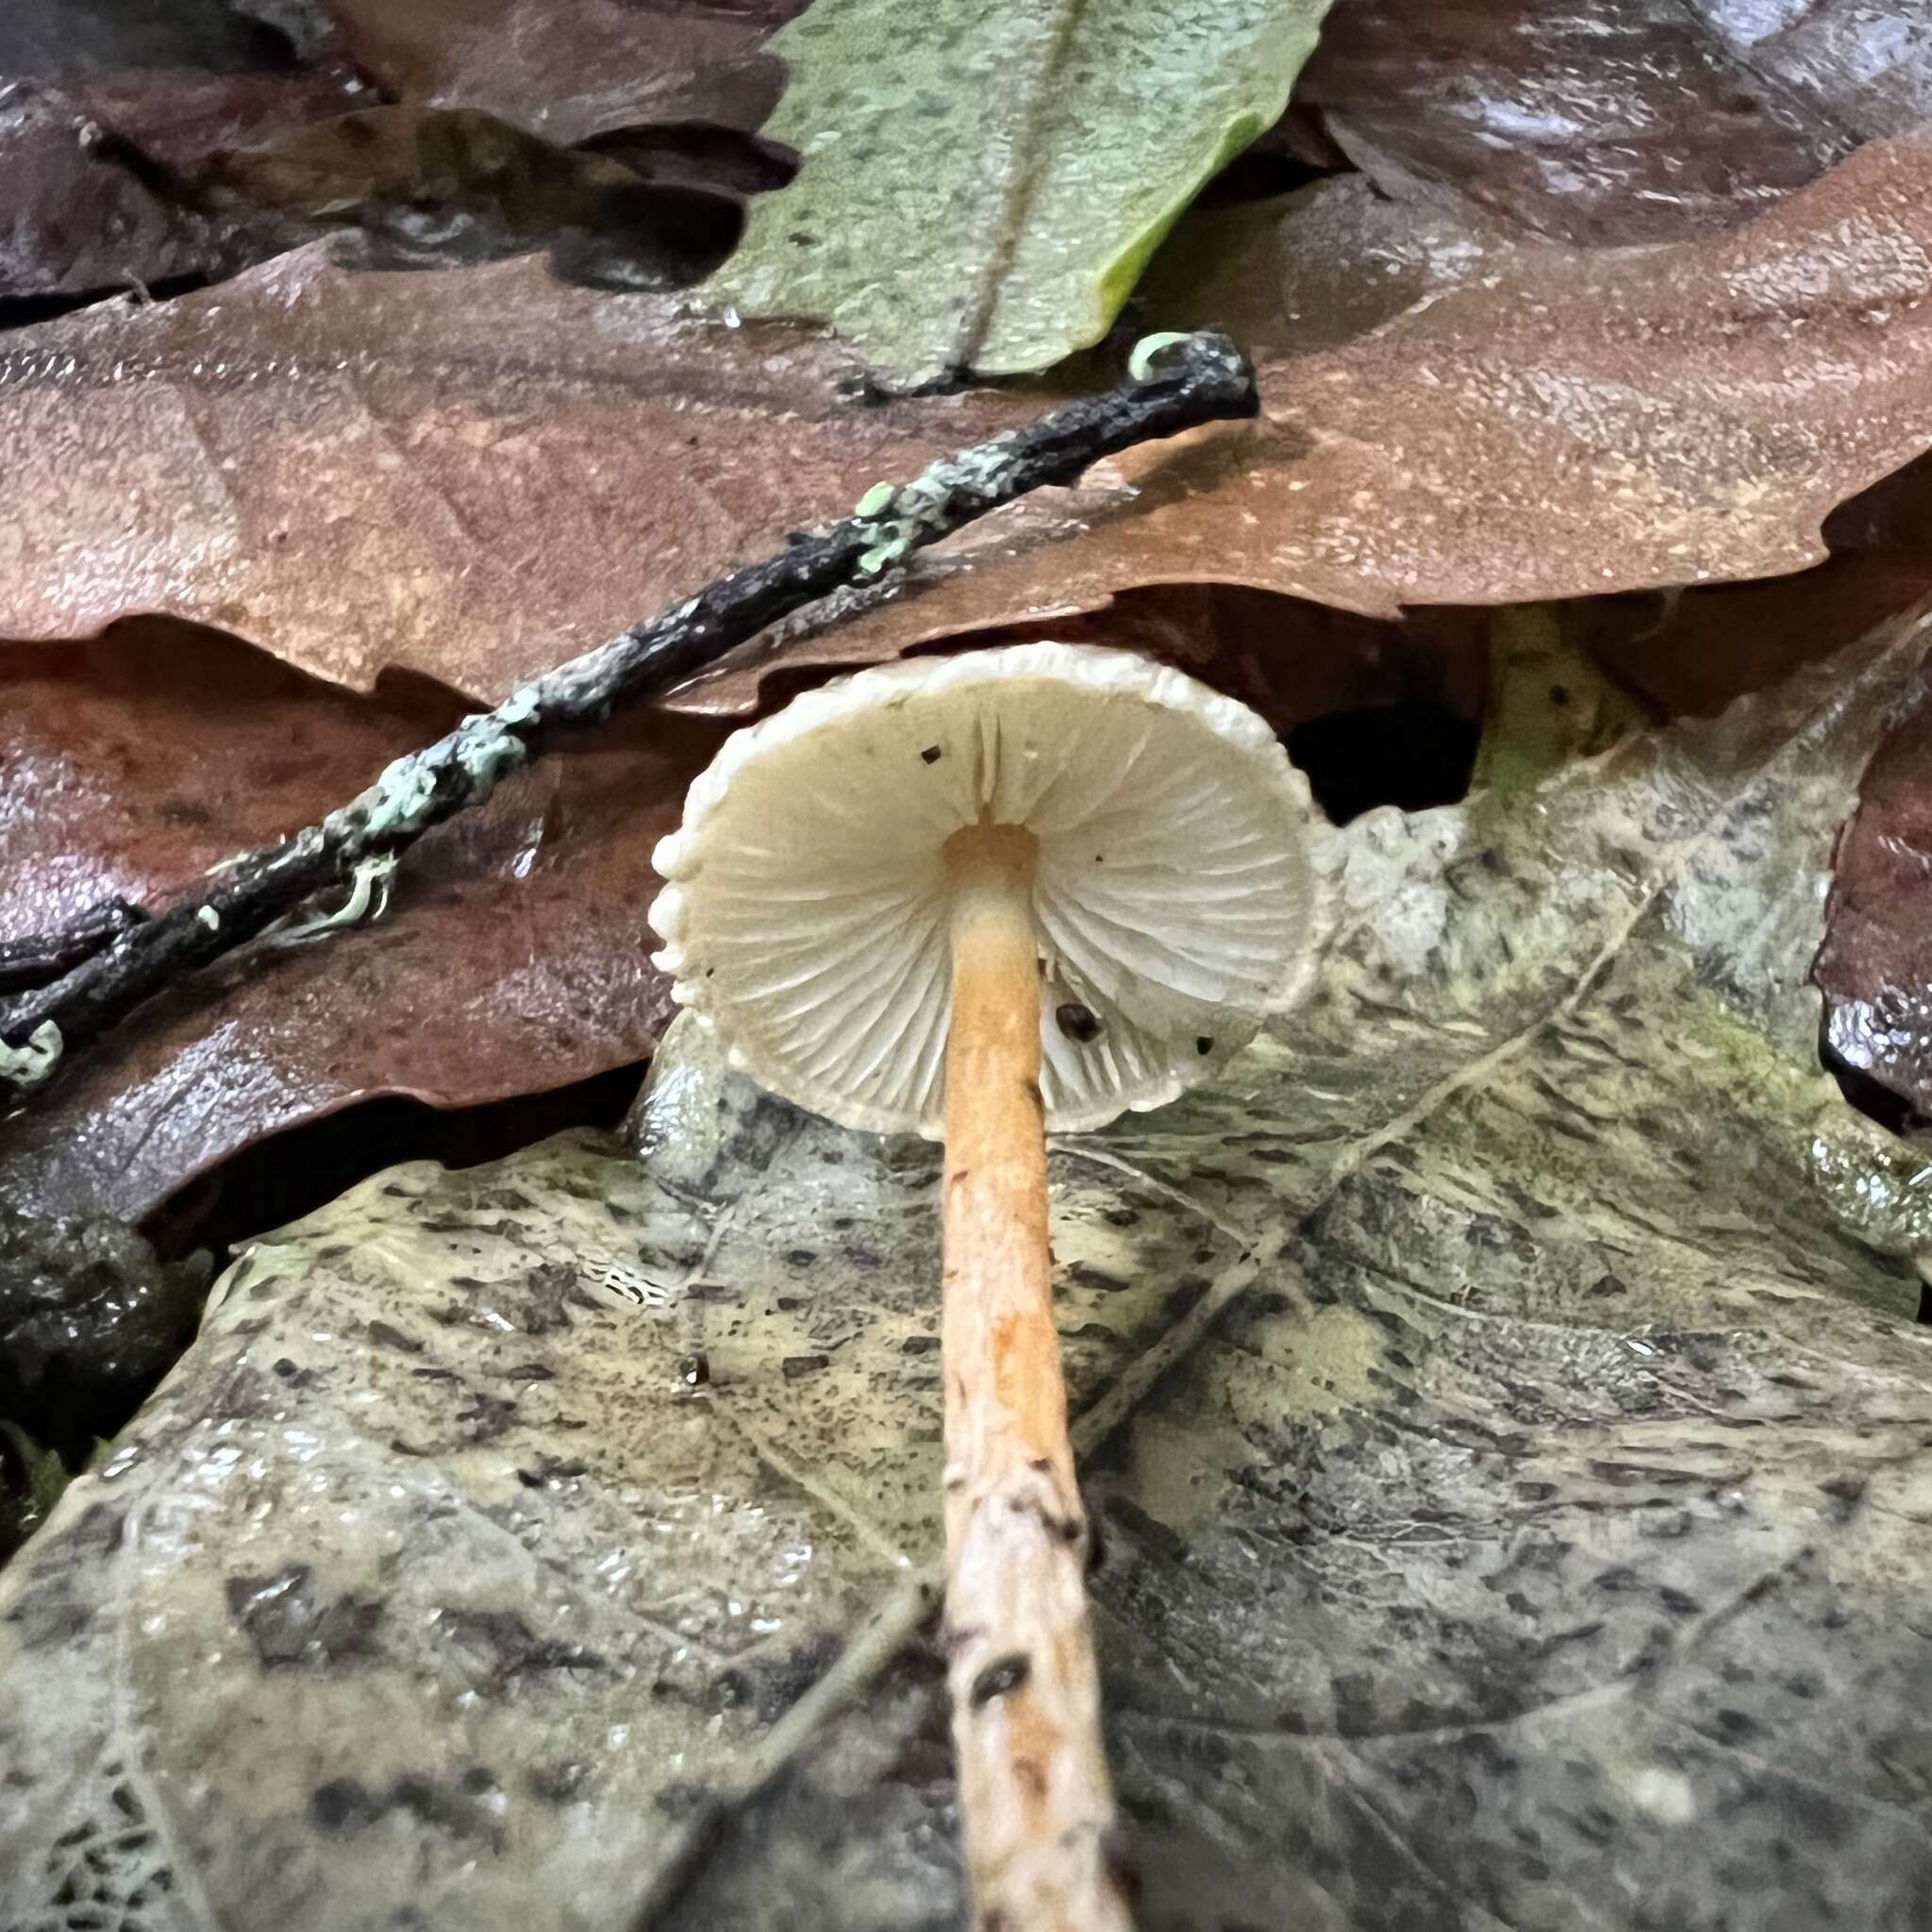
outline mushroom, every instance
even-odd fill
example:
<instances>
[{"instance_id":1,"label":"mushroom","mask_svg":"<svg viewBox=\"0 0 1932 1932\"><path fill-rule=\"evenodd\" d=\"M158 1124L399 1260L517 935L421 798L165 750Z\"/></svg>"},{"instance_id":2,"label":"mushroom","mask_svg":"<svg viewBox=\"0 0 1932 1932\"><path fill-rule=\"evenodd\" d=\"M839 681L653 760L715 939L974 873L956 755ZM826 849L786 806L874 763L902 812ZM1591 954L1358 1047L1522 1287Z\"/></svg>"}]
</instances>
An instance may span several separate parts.
<instances>
[{"instance_id":1,"label":"mushroom","mask_svg":"<svg viewBox=\"0 0 1932 1932\"><path fill-rule=\"evenodd\" d=\"M1127 1926L1084 1588L1091 1541L1074 1472L1051 1292L1045 1131L1096 1128L1127 1108L1155 1108L1209 1074L1307 988L1327 916L1307 785L1262 719L1184 675L1123 651L1042 641L873 669L811 692L729 740L689 792L683 824L655 855L668 886L650 909L676 999L720 1031L736 1063L770 1090L854 1129L944 1136L942 1333L948 1651L966 1851L980 1923L1017 1932L1092 1932Z\"/></svg>"}]
</instances>

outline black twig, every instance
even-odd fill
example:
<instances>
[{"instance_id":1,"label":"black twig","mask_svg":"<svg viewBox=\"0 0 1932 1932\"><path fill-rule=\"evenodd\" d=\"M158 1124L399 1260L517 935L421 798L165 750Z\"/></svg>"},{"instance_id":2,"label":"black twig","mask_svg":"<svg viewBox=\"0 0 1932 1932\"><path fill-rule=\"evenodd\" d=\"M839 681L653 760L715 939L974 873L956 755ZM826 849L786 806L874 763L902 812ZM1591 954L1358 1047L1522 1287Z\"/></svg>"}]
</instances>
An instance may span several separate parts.
<instances>
[{"instance_id":1,"label":"black twig","mask_svg":"<svg viewBox=\"0 0 1932 1932\"><path fill-rule=\"evenodd\" d=\"M1204 422L1254 416L1259 407L1252 370L1233 342L1216 333L1150 339L1135 353L1130 381L936 463L905 486L875 485L845 520L794 537L781 553L714 582L691 599L548 673L488 713L471 715L439 741L391 763L365 791L312 826L226 862L208 890L150 918L128 907L94 907L59 933L13 941L0 959L25 965L5 986L47 978L0 1001L0 1086L29 1092L146 999L249 941L323 891L348 887L373 864L388 863L431 826L486 800L501 778L620 708L666 692L777 620L840 589L876 580L912 553L1035 488L1070 482L1096 459Z\"/></svg>"},{"instance_id":2,"label":"black twig","mask_svg":"<svg viewBox=\"0 0 1932 1932\"><path fill-rule=\"evenodd\" d=\"M120 897L108 897L86 909L58 932L0 941L0 994L43 987L74 969L117 936L147 919L147 912Z\"/></svg>"}]
</instances>

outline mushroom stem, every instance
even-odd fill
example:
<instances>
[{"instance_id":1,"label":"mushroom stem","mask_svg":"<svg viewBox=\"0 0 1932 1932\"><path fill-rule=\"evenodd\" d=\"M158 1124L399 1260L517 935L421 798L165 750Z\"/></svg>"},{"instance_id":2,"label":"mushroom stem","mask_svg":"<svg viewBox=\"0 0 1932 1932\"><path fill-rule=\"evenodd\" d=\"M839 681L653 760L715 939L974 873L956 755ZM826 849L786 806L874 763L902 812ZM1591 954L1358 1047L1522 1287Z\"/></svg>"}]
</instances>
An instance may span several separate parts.
<instances>
[{"instance_id":1,"label":"mushroom stem","mask_svg":"<svg viewBox=\"0 0 1932 1932\"><path fill-rule=\"evenodd\" d=\"M954 836L945 851L952 890L953 1011L946 1058L943 1319L949 1673L965 1843L978 1927L1000 1932L1125 1932L1131 1925L1113 1841L1114 1809L1099 1724L1099 1694L1083 1578L1091 1541L1074 1473L1062 1373L1053 1315L1041 1060L1039 964L1028 900L1037 841L1022 827L975 826Z\"/></svg>"}]
</instances>

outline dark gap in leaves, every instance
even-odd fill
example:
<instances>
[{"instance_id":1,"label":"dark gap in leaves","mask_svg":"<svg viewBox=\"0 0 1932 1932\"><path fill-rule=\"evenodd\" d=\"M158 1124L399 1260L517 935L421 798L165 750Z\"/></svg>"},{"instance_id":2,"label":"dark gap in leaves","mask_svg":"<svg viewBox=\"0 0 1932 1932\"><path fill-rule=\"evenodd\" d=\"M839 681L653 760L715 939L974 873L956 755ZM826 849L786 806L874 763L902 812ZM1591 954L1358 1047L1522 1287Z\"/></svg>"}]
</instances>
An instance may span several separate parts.
<instances>
[{"instance_id":1,"label":"dark gap in leaves","mask_svg":"<svg viewBox=\"0 0 1932 1932\"><path fill-rule=\"evenodd\" d=\"M1199 208L1222 207L1273 198L1327 177L1336 169L1316 165L1282 149L1256 146L1243 151L1218 173L1200 192L1192 206Z\"/></svg>"},{"instance_id":2,"label":"dark gap in leaves","mask_svg":"<svg viewBox=\"0 0 1932 1932\"><path fill-rule=\"evenodd\" d=\"M161 278L142 284L138 291L131 282L105 286L78 293L0 295L0 331L34 325L102 302L142 292L157 303L197 291L209 286L216 277L211 275L193 273Z\"/></svg>"},{"instance_id":3,"label":"dark gap in leaves","mask_svg":"<svg viewBox=\"0 0 1932 1932\"><path fill-rule=\"evenodd\" d=\"M1462 716L1434 693L1418 689L1389 704L1341 709L1292 726L1285 736L1290 754L1307 778L1318 806L1339 825L1377 806L1391 805L1411 811L1457 802L1467 792L1481 733L1480 721Z\"/></svg>"},{"instance_id":4,"label":"dark gap in leaves","mask_svg":"<svg viewBox=\"0 0 1932 1932\"><path fill-rule=\"evenodd\" d=\"M1922 1132L1929 1124L1907 1098L1849 1061L1831 1044L1827 1032L1828 1017L1821 1025L1819 1056L1822 1068L1833 1077L1847 1104L1887 1131L1904 1137Z\"/></svg>"},{"instance_id":5,"label":"dark gap in leaves","mask_svg":"<svg viewBox=\"0 0 1932 1932\"><path fill-rule=\"evenodd\" d=\"M575 227L558 234L550 246L550 264L560 278L586 286L620 291L693 287L713 273L736 249L744 225L743 204L729 195L676 184L641 182L610 197L608 225Z\"/></svg>"},{"instance_id":6,"label":"dark gap in leaves","mask_svg":"<svg viewBox=\"0 0 1932 1932\"><path fill-rule=\"evenodd\" d=\"M798 160L790 149L732 128L706 124L665 124L607 130L575 144L580 151L609 156L650 182L744 195L767 192L786 186L797 174Z\"/></svg>"},{"instance_id":7,"label":"dark gap in leaves","mask_svg":"<svg viewBox=\"0 0 1932 1932\"><path fill-rule=\"evenodd\" d=\"M562 1087L465 1108L441 1109L408 1096L384 1095L258 1141L168 1198L147 1217L141 1228L165 1260L205 1248L225 1261L228 1249L312 1211L382 1168L428 1158L453 1169L487 1163L573 1127L614 1128L637 1093L645 1063L629 1063Z\"/></svg>"}]
</instances>

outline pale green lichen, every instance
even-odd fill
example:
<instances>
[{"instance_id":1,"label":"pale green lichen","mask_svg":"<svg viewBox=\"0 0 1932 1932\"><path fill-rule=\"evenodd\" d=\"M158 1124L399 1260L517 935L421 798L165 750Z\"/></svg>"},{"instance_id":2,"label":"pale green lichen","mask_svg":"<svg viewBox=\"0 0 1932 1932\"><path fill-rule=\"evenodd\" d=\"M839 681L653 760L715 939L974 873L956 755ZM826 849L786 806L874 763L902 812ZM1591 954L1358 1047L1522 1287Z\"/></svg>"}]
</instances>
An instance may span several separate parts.
<instances>
[{"instance_id":1,"label":"pale green lichen","mask_svg":"<svg viewBox=\"0 0 1932 1932\"><path fill-rule=\"evenodd\" d=\"M1154 362L1169 349L1192 339L1188 331L1160 331L1142 337L1135 345L1130 354L1127 365L1128 375L1134 382L1145 382L1151 378Z\"/></svg>"},{"instance_id":2,"label":"pale green lichen","mask_svg":"<svg viewBox=\"0 0 1932 1932\"><path fill-rule=\"evenodd\" d=\"M58 1023L47 1019L35 1027L24 1043L15 1047L0 1039L0 1079L22 1091L33 1090L53 1075L62 1057L65 1042Z\"/></svg>"},{"instance_id":3,"label":"pale green lichen","mask_svg":"<svg viewBox=\"0 0 1932 1932\"><path fill-rule=\"evenodd\" d=\"M416 827L433 796L438 775L434 746L430 751L393 761L349 809L360 811L366 835L373 840Z\"/></svg>"},{"instance_id":4,"label":"pale green lichen","mask_svg":"<svg viewBox=\"0 0 1932 1932\"><path fill-rule=\"evenodd\" d=\"M349 894L343 905L333 912L322 913L278 935L275 943L286 944L304 941L326 932L360 923L366 918L374 924L387 913L391 884L398 863L398 854L387 852L366 858L354 868Z\"/></svg>"},{"instance_id":5,"label":"pale green lichen","mask_svg":"<svg viewBox=\"0 0 1932 1932\"><path fill-rule=\"evenodd\" d=\"M983 491L1000 485L1011 471L1014 433L1008 431L934 463L905 485L874 484L854 508L859 535L871 541L857 562L860 574L873 577L904 558L915 548L947 532L952 525L955 495L961 491ZM887 508L895 512L888 518L874 513Z\"/></svg>"}]
</instances>

